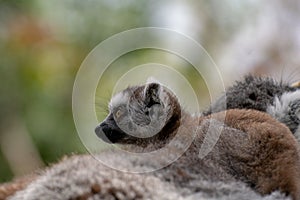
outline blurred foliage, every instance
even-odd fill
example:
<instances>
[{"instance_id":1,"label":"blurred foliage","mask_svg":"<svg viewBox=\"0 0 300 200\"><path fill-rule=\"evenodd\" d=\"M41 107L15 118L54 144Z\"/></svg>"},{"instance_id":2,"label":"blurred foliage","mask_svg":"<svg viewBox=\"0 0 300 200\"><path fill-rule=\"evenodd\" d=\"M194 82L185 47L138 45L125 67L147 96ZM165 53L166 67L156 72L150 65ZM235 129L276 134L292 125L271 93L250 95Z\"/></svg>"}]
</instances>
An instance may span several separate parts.
<instances>
[{"instance_id":1,"label":"blurred foliage","mask_svg":"<svg viewBox=\"0 0 300 200\"><path fill-rule=\"evenodd\" d=\"M0 102L1 109L0 118L1 135L5 131L11 130L6 127L7 120L16 116L25 123L27 130L44 162L49 163L56 161L63 155L73 152L85 152L84 148L77 136L72 116L72 87L76 72L87 53L101 41L112 34L142 23L141 10L136 6L130 6L120 9L108 2L82 1L54 1L50 2L29 0L25 1L12 0L0 2L0 77L1 81L0 88L1 97ZM0 182L8 180L13 176L6 159L0 153ZM113 12L117 9L122 12Z\"/></svg>"}]
</instances>

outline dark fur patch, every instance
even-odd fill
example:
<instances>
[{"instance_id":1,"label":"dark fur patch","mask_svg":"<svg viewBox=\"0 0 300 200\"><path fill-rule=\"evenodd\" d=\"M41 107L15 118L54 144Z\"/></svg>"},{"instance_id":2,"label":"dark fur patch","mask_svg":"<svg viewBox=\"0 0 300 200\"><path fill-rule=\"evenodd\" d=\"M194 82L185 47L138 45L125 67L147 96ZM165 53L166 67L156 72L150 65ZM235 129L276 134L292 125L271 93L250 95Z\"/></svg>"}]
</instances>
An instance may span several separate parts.
<instances>
[{"instance_id":1,"label":"dark fur patch","mask_svg":"<svg viewBox=\"0 0 300 200\"><path fill-rule=\"evenodd\" d=\"M297 89L290 86L286 83L279 83L275 81L271 78L263 77L255 77L251 75L247 75L242 81L237 81L233 86L228 88L225 94L218 99L208 110L203 113L208 116L209 114L222 111L228 109L252 109L261 111L265 112L268 106L272 104L274 100L275 96L281 96L285 92L289 92L294 91ZM226 97L226 103L224 102ZM226 104L226 107L222 106Z\"/></svg>"}]
</instances>

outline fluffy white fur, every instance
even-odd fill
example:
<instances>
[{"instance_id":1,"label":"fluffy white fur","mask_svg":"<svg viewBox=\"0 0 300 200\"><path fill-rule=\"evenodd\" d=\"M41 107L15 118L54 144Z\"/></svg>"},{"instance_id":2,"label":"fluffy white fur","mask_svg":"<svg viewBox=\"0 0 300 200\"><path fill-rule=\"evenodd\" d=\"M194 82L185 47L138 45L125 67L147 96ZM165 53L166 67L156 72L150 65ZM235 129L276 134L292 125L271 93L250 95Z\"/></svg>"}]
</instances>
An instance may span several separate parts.
<instances>
[{"instance_id":1,"label":"fluffy white fur","mask_svg":"<svg viewBox=\"0 0 300 200\"><path fill-rule=\"evenodd\" d=\"M300 90L296 90L295 92L287 92L283 94L283 95L279 97L275 97L275 99L273 105L268 106L267 111L269 114L281 122L282 122L288 125L289 126L286 121L288 120L288 112L289 112L291 108L290 107L291 103L296 102L300 102ZM300 127L298 127L294 133L294 134L300 144ZM300 109L295 111L298 118L300 121Z\"/></svg>"},{"instance_id":2,"label":"fluffy white fur","mask_svg":"<svg viewBox=\"0 0 300 200\"><path fill-rule=\"evenodd\" d=\"M109 107L117 107L118 105L127 103L129 101L129 97L130 97L128 93L120 92L118 93L112 97L112 98L109 104Z\"/></svg>"}]
</instances>

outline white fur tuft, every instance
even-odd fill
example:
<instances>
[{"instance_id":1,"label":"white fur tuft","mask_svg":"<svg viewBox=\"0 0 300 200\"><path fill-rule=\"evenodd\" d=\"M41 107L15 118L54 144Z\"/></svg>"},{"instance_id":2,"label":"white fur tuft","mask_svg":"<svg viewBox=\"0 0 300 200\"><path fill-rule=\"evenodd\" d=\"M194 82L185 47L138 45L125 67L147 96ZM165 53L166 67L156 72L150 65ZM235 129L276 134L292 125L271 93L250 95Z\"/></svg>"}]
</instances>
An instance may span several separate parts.
<instances>
[{"instance_id":1,"label":"white fur tuft","mask_svg":"<svg viewBox=\"0 0 300 200\"><path fill-rule=\"evenodd\" d=\"M283 115L289 110L289 106L291 102L295 101L300 100L300 90L298 90L294 92L290 92L282 93L284 94L280 97L275 97L275 99L273 105L269 106L268 105L267 112L268 113L277 119L284 117L281 115Z\"/></svg>"},{"instance_id":2,"label":"white fur tuft","mask_svg":"<svg viewBox=\"0 0 300 200\"><path fill-rule=\"evenodd\" d=\"M120 92L113 96L109 104L110 107L116 107L121 104L124 104L125 103L126 105L129 99L129 97L128 93Z\"/></svg>"},{"instance_id":3,"label":"white fur tuft","mask_svg":"<svg viewBox=\"0 0 300 200\"><path fill-rule=\"evenodd\" d=\"M294 92L288 92L284 93L281 97L275 97L275 99L273 105L268 106L267 110L267 114L268 113L276 119L282 122L288 119L289 119L287 116L291 108L290 107L291 102L300 101L300 90L298 90ZM293 133L299 143L300 143L300 127L299 124L295 132ZM300 118L299 114L298 117L299 118ZM287 123L285 122L283 122L283 123Z\"/></svg>"}]
</instances>

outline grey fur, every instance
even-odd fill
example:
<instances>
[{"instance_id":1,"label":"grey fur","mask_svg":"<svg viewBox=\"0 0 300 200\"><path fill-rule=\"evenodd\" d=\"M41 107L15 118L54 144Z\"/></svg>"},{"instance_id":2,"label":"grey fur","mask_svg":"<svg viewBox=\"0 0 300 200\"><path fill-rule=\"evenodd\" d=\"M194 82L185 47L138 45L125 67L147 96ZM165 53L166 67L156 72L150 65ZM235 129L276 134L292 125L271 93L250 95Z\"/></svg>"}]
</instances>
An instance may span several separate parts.
<instances>
[{"instance_id":1,"label":"grey fur","mask_svg":"<svg viewBox=\"0 0 300 200\"><path fill-rule=\"evenodd\" d=\"M32 183L24 190L19 192L7 200L55 200L78 199L101 200L110 200L117 199L121 200L140 199L151 199L172 200L177 199L196 200L251 200L255 199L260 200L289 200L291 199L277 192L271 194L264 197L261 196L246 186L244 183L236 181L225 182L219 181L212 181L201 179L195 180L190 184L199 189L196 193L189 190L176 187L170 182L163 181L158 177L151 174L134 174L126 173L114 170L105 166L91 156L87 155L85 156L75 156L63 160L59 163L45 171L37 180ZM125 168L148 167L139 165L125 159L119 153L118 155L108 152L100 156L105 156L121 165Z\"/></svg>"},{"instance_id":2,"label":"grey fur","mask_svg":"<svg viewBox=\"0 0 300 200\"><path fill-rule=\"evenodd\" d=\"M222 111L228 109L253 109L258 110L263 112L267 112L275 118L289 127L292 133L296 134L298 139L300 137L299 128L298 128L300 120L299 119L295 112L300 108L300 89L298 85L292 86L286 82L279 82L269 77L256 77L251 75L247 75L240 81L236 81L236 83L232 86L227 89L225 94L222 95L217 101L212 104L208 110L203 113L206 115ZM226 104L226 107L222 106Z\"/></svg>"},{"instance_id":3,"label":"grey fur","mask_svg":"<svg viewBox=\"0 0 300 200\"><path fill-rule=\"evenodd\" d=\"M218 112L229 109L253 109L265 112L267 109L267 107L273 103L276 96L281 96L285 92L291 92L296 90L296 88L292 87L287 83L282 82L278 82L273 79L269 77L256 77L252 75L247 75L240 81L236 81L235 84L227 89L225 94L224 94L215 102L210 106L208 110L203 113L207 115L209 114ZM221 106L226 104L226 107Z\"/></svg>"}]
</instances>

